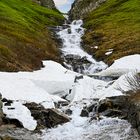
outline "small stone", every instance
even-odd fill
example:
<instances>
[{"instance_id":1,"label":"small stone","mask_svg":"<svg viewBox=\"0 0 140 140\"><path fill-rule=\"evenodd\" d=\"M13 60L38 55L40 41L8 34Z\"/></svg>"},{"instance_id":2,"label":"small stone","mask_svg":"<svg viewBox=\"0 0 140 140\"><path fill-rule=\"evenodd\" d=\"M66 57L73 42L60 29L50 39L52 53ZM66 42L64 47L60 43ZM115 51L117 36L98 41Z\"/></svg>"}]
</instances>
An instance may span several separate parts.
<instances>
[{"instance_id":1,"label":"small stone","mask_svg":"<svg viewBox=\"0 0 140 140\"><path fill-rule=\"evenodd\" d=\"M81 112L80 116L83 117L89 117L89 113L87 109L83 109Z\"/></svg>"},{"instance_id":2,"label":"small stone","mask_svg":"<svg viewBox=\"0 0 140 140\"><path fill-rule=\"evenodd\" d=\"M70 115L72 115L72 110L71 109L67 109L65 112L65 114Z\"/></svg>"}]
</instances>

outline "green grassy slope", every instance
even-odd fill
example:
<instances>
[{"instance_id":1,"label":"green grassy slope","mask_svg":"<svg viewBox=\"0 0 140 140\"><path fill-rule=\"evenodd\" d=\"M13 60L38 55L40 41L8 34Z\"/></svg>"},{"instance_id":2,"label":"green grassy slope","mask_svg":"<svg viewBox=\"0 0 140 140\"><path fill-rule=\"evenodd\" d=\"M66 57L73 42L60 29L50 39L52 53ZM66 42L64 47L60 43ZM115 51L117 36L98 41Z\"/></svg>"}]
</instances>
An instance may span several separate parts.
<instances>
[{"instance_id":1,"label":"green grassy slope","mask_svg":"<svg viewBox=\"0 0 140 140\"><path fill-rule=\"evenodd\" d=\"M92 54L99 60L103 60L109 64L110 64L115 60L123 56L129 55L137 53L140 53L140 1L138 0L108 0L98 8L90 13L88 15L84 20L85 22L85 26L88 30L83 38L85 43L86 43L86 46L84 46L85 49ZM114 50L112 54L108 56L105 55L105 53L108 49L112 49ZM92 47L96 45L99 46L99 49L95 49Z\"/></svg>"},{"instance_id":2,"label":"green grassy slope","mask_svg":"<svg viewBox=\"0 0 140 140\"><path fill-rule=\"evenodd\" d=\"M57 45L51 38L51 33L47 30L47 26L54 26L58 25L63 22L63 16L57 11L48 9L40 6L30 0L0 0L0 70L3 71L8 71L29 70L36 69L40 67L41 65L41 60L44 59L50 59L57 60L59 56L59 52L57 46Z\"/></svg>"}]
</instances>

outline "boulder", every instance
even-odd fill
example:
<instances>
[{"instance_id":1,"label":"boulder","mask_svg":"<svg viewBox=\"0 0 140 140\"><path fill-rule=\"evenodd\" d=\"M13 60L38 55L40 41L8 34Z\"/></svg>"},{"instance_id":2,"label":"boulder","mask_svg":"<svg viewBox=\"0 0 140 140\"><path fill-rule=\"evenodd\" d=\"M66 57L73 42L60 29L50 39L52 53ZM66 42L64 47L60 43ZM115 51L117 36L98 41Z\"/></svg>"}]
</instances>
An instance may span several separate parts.
<instances>
[{"instance_id":1,"label":"boulder","mask_svg":"<svg viewBox=\"0 0 140 140\"><path fill-rule=\"evenodd\" d=\"M99 111L100 115L103 115L109 117L117 117L121 119L125 119L129 121L131 123L132 127L137 129L139 134L140 134L140 100L137 98L135 101L133 95L129 96L123 96L109 97L106 99L100 102L98 106L98 113Z\"/></svg>"},{"instance_id":2,"label":"boulder","mask_svg":"<svg viewBox=\"0 0 140 140\"><path fill-rule=\"evenodd\" d=\"M20 128L24 128L23 125L19 120L5 117L3 119L3 124L6 125L13 125Z\"/></svg>"},{"instance_id":3,"label":"boulder","mask_svg":"<svg viewBox=\"0 0 140 140\"><path fill-rule=\"evenodd\" d=\"M26 103L25 105L31 112L31 114L37 122L37 130L39 130L45 128L51 128L60 124L62 124L70 121L70 118L63 113L59 111L56 109L46 109L41 105L39 105L35 103Z\"/></svg>"},{"instance_id":4,"label":"boulder","mask_svg":"<svg viewBox=\"0 0 140 140\"><path fill-rule=\"evenodd\" d=\"M63 57L65 63L70 66L71 66L73 71L83 74L84 74L85 68L86 70L89 66L90 68L91 62L87 60L87 57L82 57L78 55L69 54L65 56L64 55L64 59Z\"/></svg>"},{"instance_id":5,"label":"boulder","mask_svg":"<svg viewBox=\"0 0 140 140\"><path fill-rule=\"evenodd\" d=\"M83 117L89 117L89 113L87 109L85 108L86 109L82 109L80 116Z\"/></svg>"},{"instance_id":6,"label":"boulder","mask_svg":"<svg viewBox=\"0 0 140 140\"><path fill-rule=\"evenodd\" d=\"M69 115L73 115L71 114L73 113L71 109L68 109L64 111L65 113L65 114Z\"/></svg>"},{"instance_id":7,"label":"boulder","mask_svg":"<svg viewBox=\"0 0 140 140\"><path fill-rule=\"evenodd\" d=\"M67 30L69 35L70 33L71 35L71 28L69 28Z\"/></svg>"},{"instance_id":8,"label":"boulder","mask_svg":"<svg viewBox=\"0 0 140 140\"><path fill-rule=\"evenodd\" d=\"M113 108L112 103L110 100L105 99L105 100L100 101L99 104L98 109L98 113L105 111L108 109L109 109Z\"/></svg>"},{"instance_id":9,"label":"boulder","mask_svg":"<svg viewBox=\"0 0 140 140\"><path fill-rule=\"evenodd\" d=\"M93 103L88 106L84 107L81 112L80 116L83 117L89 117L89 114L92 113L96 114L96 110L98 102L98 99L94 99Z\"/></svg>"}]
</instances>

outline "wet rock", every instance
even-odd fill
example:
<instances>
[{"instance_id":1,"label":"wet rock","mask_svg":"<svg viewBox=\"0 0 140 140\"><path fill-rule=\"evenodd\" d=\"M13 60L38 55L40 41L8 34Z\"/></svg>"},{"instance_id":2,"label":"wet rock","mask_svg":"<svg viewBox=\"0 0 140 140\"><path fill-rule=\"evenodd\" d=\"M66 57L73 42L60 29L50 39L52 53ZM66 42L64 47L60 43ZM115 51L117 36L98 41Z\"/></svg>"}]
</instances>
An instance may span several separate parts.
<instances>
[{"instance_id":1,"label":"wet rock","mask_svg":"<svg viewBox=\"0 0 140 140\"><path fill-rule=\"evenodd\" d=\"M112 109L108 109L101 114L101 115L109 117L117 117L121 119L125 119L127 116L127 114L126 113L119 110Z\"/></svg>"},{"instance_id":2,"label":"wet rock","mask_svg":"<svg viewBox=\"0 0 140 140\"><path fill-rule=\"evenodd\" d=\"M105 99L106 100L102 100L100 103L99 101L98 111L99 113L107 110L108 109L113 108L112 102L109 100Z\"/></svg>"},{"instance_id":3,"label":"wet rock","mask_svg":"<svg viewBox=\"0 0 140 140\"><path fill-rule=\"evenodd\" d=\"M62 124L70 121L70 118L65 115L65 114L61 112L56 109L46 109L41 105L39 105L35 103L26 103L25 105L31 112L31 114L37 122L37 130L39 130L45 128L51 128L58 125L58 124Z\"/></svg>"},{"instance_id":4,"label":"wet rock","mask_svg":"<svg viewBox=\"0 0 140 140\"><path fill-rule=\"evenodd\" d=\"M89 113L87 109L85 108L86 109L82 109L80 116L83 117L89 117Z\"/></svg>"},{"instance_id":5,"label":"wet rock","mask_svg":"<svg viewBox=\"0 0 140 140\"><path fill-rule=\"evenodd\" d=\"M92 111L92 113L95 112L96 112L97 105L98 101L98 98L97 100L95 99L91 105L90 103L90 105L83 108L80 115L82 117L89 117L89 115Z\"/></svg>"},{"instance_id":6,"label":"wet rock","mask_svg":"<svg viewBox=\"0 0 140 140\"><path fill-rule=\"evenodd\" d=\"M23 128L23 124L18 120L17 119L13 119L5 117L3 119L3 123L7 125L7 124L11 125L10 124L17 126L15 127Z\"/></svg>"},{"instance_id":7,"label":"wet rock","mask_svg":"<svg viewBox=\"0 0 140 140\"><path fill-rule=\"evenodd\" d=\"M83 74L86 69L91 65L91 62L87 60L87 57L82 57L78 55L74 55L70 54L63 57L63 58L65 62L67 65L71 66L72 70L79 73Z\"/></svg>"},{"instance_id":8,"label":"wet rock","mask_svg":"<svg viewBox=\"0 0 140 140\"><path fill-rule=\"evenodd\" d=\"M54 103L56 108L60 108L64 106L66 106L70 103L67 101L60 101L56 103ZM62 96L62 98L63 98L63 97Z\"/></svg>"},{"instance_id":9,"label":"wet rock","mask_svg":"<svg viewBox=\"0 0 140 140\"><path fill-rule=\"evenodd\" d=\"M39 134L37 134L33 132L26 130L28 129L20 128L16 128L15 126L11 125L2 125L4 126L0 127L0 140L42 140L39 138Z\"/></svg>"},{"instance_id":10,"label":"wet rock","mask_svg":"<svg viewBox=\"0 0 140 140\"><path fill-rule=\"evenodd\" d=\"M62 29L66 29L70 27L70 25L68 24L64 24L62 27Z\"/></svg>"},{"instance_id":11,"label":"wet rock","mask_svg":"<svg viewBox=\"0 0 140 140\"><path fill-rule=\"evenodd\" d=\"M118 96L114 97L109 97L106 99L100 102L98 106L98 112L102 115L109 117L118 117L122 119L126 119L127 120L131 123L132 127L137 129L139 134L140 134L140 101L138 100L133 101L134 97L130 96Z\"/></svg>"},{"instance_id":12,"label":"wet rock","mask_svg":"<svg viewBox=\"0 0 140 140\"><path fill-rule=\"evenodd\" d=\"M8 105L8 104L10 105L14 102L11 100L9 100L5 98L3 98L2 101L4 103Z\"/></svg>"},{"instance_id":13,"label":"wet rock","mask_svg":"<svg viewBox=\"0 0 140 140\"><path fill-rule=\"evenodd\" d=\"M72 110L71 109L67 109L65 112L65 114L70 115L72 115Z\"/></svg>"},{"instance_id":14,"label":"wet rock","mask_svg":"<svg viewBox=\"0 0 140 140\"><path fill-rule=\"evenodd\" d=\"M92 104L87 107L88 112L91 112L96 109L97 102L96 104L96 102ZM97 101L98 101L98 100L97 99Z\"/></svg>"},{"instance_id":15,"label":"wet rock","mask_svg":"<svg viewBox=\"0 0 140 140\"><path fill-rule=\"evenodd\" d=\"M84 78L84 76L82 75L78 75L80 76L75 76L75 78L74 82L79 82L77 81Z\"/></svg>"},{"instance_id":16,"label":"wet rock","mask_svg":"<svg viewBox=\"0 0 140 140\"><path fill-rule=\"evenodd\" d=\"M68 28L67 30L68 34L71 34L71 28Z\"/></svg>"}]
</instances>

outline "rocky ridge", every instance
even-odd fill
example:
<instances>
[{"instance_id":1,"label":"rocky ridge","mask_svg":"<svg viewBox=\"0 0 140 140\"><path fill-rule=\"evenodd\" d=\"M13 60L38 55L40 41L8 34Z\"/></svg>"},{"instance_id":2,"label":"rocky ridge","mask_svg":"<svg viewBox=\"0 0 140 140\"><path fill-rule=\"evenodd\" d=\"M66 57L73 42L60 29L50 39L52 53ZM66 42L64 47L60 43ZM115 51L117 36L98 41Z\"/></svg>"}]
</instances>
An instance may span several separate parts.
<instances>
[{"instance_id":1,"label":"rocky ridge","mask_svg":"<svg viewBox=\"0 0 140 140\"><path fill-rule=\"evenodd\" d=\"M55 4L53 0L32 0L35 2L40 5L50 9L56 9L56 8Z\"/></svg>"},{"instance_id":2,"label":"rocky ridge","mask_svg":"<svg viewBox=\"0 0 140 140\"><path fill-rule=\"evenodd\" d=\"M106 1L107 0L75 0L73 4L72 3L72 7L70 11L69 12L69 16L71 20L77 19L81 19L85 16L87 16L85 15L99 7L100 5Z\"/></svg>"}]
</instances>

